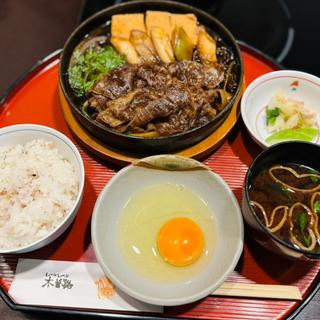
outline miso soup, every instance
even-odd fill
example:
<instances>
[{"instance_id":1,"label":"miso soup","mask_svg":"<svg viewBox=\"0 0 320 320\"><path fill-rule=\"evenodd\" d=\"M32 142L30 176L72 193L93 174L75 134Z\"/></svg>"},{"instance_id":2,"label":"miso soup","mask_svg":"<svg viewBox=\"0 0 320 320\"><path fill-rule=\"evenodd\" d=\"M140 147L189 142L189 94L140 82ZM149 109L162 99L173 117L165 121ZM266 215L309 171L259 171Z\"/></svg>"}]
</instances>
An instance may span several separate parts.
<instances>
[{"instance_id":1,"label":"miso soup","mask_svg":"<svg viewBox=\"0 0 320 320\"><path fill-rule=\"evenodd\" d=\"M282 240L296 248L315 253L320 253L320 172L306 166L295 164L281 164L274 165L262 171L253 178L249 191L250 203L254 210L257 216L270 232Z\"/></svg>"}]
</instances>

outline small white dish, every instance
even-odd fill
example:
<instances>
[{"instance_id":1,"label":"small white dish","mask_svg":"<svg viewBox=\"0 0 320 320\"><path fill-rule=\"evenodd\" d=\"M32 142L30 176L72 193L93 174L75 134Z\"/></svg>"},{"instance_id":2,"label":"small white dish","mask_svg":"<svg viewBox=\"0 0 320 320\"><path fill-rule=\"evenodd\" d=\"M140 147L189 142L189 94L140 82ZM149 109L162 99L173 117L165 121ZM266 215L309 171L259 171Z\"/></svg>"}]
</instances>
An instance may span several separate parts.
<instances>
[{"instance_id":1,"label":"small white dish","mask_svg":"<svg viewBox=\"0 0 320 320\"><path fill-rule=\"evenodd\" d=\"M310 74L303 72L291 70L281 70L265 74L254 80L246 89L241 101L241 116L252 138L263 148L270 146L266 141L267 137L271 135L267 130L265 109L273 96L280 91L287 98L291 98L299 101L303 101L306 106L317 113L317 122L320 123L320 78ZM319 134L312 142L317 143L319 142Z\"/></svg>"},{"instance_id":2,"label":"small white dish","mask_svg":"<svg viewBox=\"0 0 320 320\"><path fill-rule=\"evenodd\" d=\"M0 146L11 146L19 144L23 145L36 139L41 139L52 142L54 143L54 147L58 149L59 153L73 165L79 182L78 193L73 206L66 215L57 227L38 240L27 245L11 249L0 249L0 254L15 253L23 253L36 250L50 243L60 236L69 226L73 221L80 207L84 188L85 176L83 161L77 148L70 139L60 132L49 127L33 124L19 124L0 128Z\"/></svg>"},{"instance_id":3,"label":"small white dish","mask_svg":"<svg viewBox=\"0 0 320 320\"><path fill-rule=\"evenodd\" d=\"M234 269L240 257L243 247L243 223L241 211L233 193L223 179L204 165L195 160L173 155L158 155L142 159L135 164L125 167L116 174L103 189L96 202L93 212L91 230L93 246L98 262L109 279L120 289L134 298L150 304L167 306L187 304L200 299L210 294L224 282L228 276ZM208 263L203 265L185 281L172 281L168 280L156 281L139 273L126 259L121 247L119 236L122 226L120 222L123 209L134 194L146 188L161 184L162 183L177 184L191 190L201 198L210 210L209 218L215 221L216 238L213 253ZM146 220L144 232L151 232L150 221ZM167 198L160 194L156 194L165 204Z\"/></svg>"}]
</instances>

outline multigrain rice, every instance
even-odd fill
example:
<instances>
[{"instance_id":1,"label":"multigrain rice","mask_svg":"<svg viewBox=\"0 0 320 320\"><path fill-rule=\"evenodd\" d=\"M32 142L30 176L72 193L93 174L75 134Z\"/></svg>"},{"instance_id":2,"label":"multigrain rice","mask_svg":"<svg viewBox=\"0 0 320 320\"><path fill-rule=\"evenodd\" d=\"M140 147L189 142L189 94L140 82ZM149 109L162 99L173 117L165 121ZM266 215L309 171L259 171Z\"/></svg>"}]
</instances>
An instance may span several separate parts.
<instances>
[{"instance_id":1,"label":"multigrain rice","mask_svg":"<svg viewBox=\"0 0 320 320\"><path fill-rule=\"evenodd\" d=\"M78 193L79 185L78 178L73 165L61 155L52 142L39 139L26 143L25 145L3 146L0 147L0 248L7 249L16 248L30 244L46 235L60 224L74 204Z\"/></svg>"}]
</instances>

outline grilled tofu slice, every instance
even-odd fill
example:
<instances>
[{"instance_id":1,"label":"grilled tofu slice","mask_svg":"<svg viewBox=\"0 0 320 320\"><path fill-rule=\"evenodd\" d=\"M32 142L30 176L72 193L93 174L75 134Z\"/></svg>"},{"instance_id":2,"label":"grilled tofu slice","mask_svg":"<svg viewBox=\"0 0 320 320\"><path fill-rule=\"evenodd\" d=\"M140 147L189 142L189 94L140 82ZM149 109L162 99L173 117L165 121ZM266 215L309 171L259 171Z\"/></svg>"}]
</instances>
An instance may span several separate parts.
<instances>
[{"instance_id":1,"label":"grilled tofu slice","mask_svg":"<svg viewBox=\"0 0 320 320\"><path fill-rule=\"evenodd\" d=\"M138 13L136 14L124 14L114 15L112 16L111 31L111 36L114 37L123 38L129 40L131 30L139 30L145 32L146 32L146 29L144 21L144 14L142 13Z\"/></svg>"},{"instance_id":2,"label":"grilled tofu slice","mask_svg":"<svg viewBox=\"0 0 320 320\"><path fill-rule=\"evenodd\" d=\"M171 24L170 19L170 15L168 12L156 11L147 11L146 14L146 18L145 20L147 32L150 37L151 35L151 29L154 27L158 27L162 29L169 37L171 41L171 35L173 30Z\"/></svg>"},{"instance_id":3,"label":"grilled tofu slice","mask_svg":"<svg viewBox=\"0 0 320 320\"><path fill-rule=\"evenodd\" d=\"M182 27L192 42L194 46L197 44L198 40L198 36L199 30L198 32L197 17L193 14L171 14L170 17L171 30L175 30L177 28Z\"/></svg>"}]
</instances>

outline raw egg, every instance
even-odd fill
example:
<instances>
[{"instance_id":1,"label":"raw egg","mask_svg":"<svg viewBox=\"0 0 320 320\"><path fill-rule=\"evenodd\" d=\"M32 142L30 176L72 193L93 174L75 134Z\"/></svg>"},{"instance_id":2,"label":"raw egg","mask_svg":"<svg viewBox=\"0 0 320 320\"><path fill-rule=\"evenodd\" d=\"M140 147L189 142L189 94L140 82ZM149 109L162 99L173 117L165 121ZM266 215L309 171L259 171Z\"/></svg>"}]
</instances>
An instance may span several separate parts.
<instances>
[{"instance_id":1,"label":"raw egg","mask_svg":"<svg viewBox=\"0 0 320 320\"><path fill-rule=\"evenodd\" d=\"M145 277L157 281L168 281L172 282L189 281L192 276L201 272L213 257L216 238L216 230L213 215L206 203L197 193L182 185L164 182L156 185L152 185L136 192L127 202L119 216L118 225L118 239L123 256L136 272Z\"/></svg>"},{"instance_id":2,"label":"raw egg","mask_svg":"<svg viewBox=\"0 0 320 320\"><path fill-rule=\"evenodd\" d=\"M186 266L196 261L201 254L204 241L202 232L198 225L188 218L175 218L165 223L160 230L157 239L157 247L160 254L164 260L176 266Z\"/></svg>"}]
</instances>

